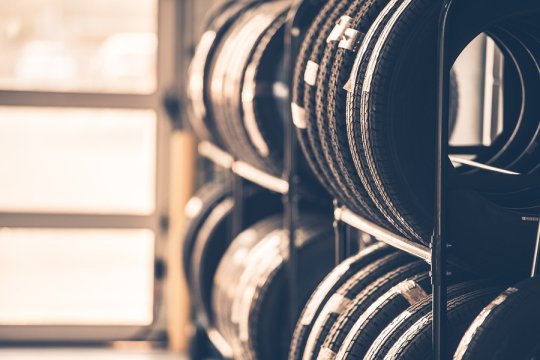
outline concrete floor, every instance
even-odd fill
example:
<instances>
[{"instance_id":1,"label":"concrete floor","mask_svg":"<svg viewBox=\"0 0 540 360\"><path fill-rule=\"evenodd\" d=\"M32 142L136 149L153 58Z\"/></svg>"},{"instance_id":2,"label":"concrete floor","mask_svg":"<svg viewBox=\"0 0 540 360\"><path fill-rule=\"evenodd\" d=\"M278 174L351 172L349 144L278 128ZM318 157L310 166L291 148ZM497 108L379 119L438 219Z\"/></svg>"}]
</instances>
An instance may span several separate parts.
<instances>
[{"instance_id":1,"label":"concrete floor","mask_svg":"<svg viewBox=\"0 0 540 360\"><path fill-rule=\"evenodd\" d=\"M37 347L15 348L0 348L0 359L5 360L187 360L187 357L171 354L163 350L128 350L108 348L57 348L51 347L43 348Z\"/></svg>"}]
</instances>

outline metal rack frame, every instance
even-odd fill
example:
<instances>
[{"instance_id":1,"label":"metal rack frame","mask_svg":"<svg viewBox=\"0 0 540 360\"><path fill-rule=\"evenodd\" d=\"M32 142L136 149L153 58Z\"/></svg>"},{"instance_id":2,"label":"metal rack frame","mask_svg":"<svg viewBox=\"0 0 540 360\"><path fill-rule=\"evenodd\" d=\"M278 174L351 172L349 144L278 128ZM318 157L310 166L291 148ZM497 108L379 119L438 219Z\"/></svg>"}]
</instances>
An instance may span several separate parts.
<instances>
[{"instance_id":1,"label":"metal rack frame","mask_svg":"<svg viewBox=\"0 0 540 360\"><path fill-rule=\"evenodd\" d=\"M437 49L438 53L437 76L437 115L435 183L435 210L433 232L429 248L396 234L369 221L334 202L334 221L336 256L336 263L340 263L351 255L350 236L350 229L354 228L371 235L376 239L425 261L431 266L433 323L432 328L433 359L442 360L446 351L447 265L446 193L449 182L444 159L448 159L449 85L449 75L451 67L446 56L448 44L447 40L451 30L448 25L452 8L455 0L443 0L439 21ZM298 217L299 179L297 168L298 146L292 119L285 125L284 171L282 177L273 176L244 162L235 160L231 155L208 142L200 142L198 149L200 155L208 159L221 168L229 170L233 180L233 194L235 206L231 229L241 230L242 224L242 188L245 180L282 195L284 210L284 226L289 235L289 257L288 268L290 280L290 324L293 328L299 311L297 285L300 273L298 266L298 256L295 245L296 226ZM290 72L302 38L302 30L306 28L306 21L317 12L319 6L308 0L293 0L287 26L285 64L286 71ZM232 349L214 327L206 330L210 340L224 358L232 358ZM536 277L540 263L540 222L539 222L532 268L531 277ZM291 82L292 76L288 73L288 78Z\"/></svg>"}]
</instances>

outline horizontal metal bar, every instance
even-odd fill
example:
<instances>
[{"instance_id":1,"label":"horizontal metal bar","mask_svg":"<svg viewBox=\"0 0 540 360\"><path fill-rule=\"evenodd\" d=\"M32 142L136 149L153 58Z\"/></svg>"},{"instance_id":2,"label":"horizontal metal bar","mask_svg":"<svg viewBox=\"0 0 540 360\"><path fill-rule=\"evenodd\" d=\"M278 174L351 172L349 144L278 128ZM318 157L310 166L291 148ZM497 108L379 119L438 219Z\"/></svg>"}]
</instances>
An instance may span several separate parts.
<instances>
[{"instance_id":1,"label":"horizontal metal bar","mask_svg":"<svg viewBox=\"0 0 540 360\"><path fill-rule=\"evenodd\" d=\"M287 193L289 189L289 183L285 180L275 176L269 174L263 171L258 169L247 163L239 161L237 161L232 164L232 168L233 172L245 179L272 191L283 194Z\"/></svg>"},{"instance_id":2,"label":"horizontal metal bar","mask_svg":"<svg viewBox=\"0 0 540 360\"><path fill-rule=\"evenodd\" d=\"M422 259L428 263L431 263L431 251L428 247L421 245L385 229L359 216L346 208L336 208L334 212L335 219L343 222L359 230L369 234L376 238L378 240L386 243L391 246L406 252Z\"/></svg>"},{"instance_id":3,"label":"horizontal metal bar","mask_svg":"<svg viewBox=\"0 0 540 360\"><path fill-rule=\"evenodd\" d=\"M233 172L239 176L249 181L272 191L283 194L287 193L289 189L289 185L287 181L281 178L269 174L247 163L240 161L234 161L233 156L208 141L201 141L198 146L198 151L200 155L208 159L217 165L225 169L232 169Z\"/></svg>"},{"instance_id":4,"label":"horizontal metal bar","mask_svg":"<svg viewBox=\"0 0 540 360\"><path fill-rule=\"evenodd\" d=\"M229 154L208 141L201 141L198 146L198 151L200 155L208 159L217 165L225 169L230 169L235 159Z\"/></svg>"},{"instance_id":5,"label":"horizontal metal bar","mask_svg":"<svg viewBox=\"0 0 540 360\"><path fill-rule=\"evenodd\" d=\"M161 106L161 95L156 93L147 95L135 94L118 94L96 93L75 93L57 92L35 91L16 91L0 90L1 106L11 106L54 107L112 108L146 109L151 108L156 108Z\"/></svg>"},{"instance_id":6,"label":"horizontal metal bar","mask_svg":"<svg viewBox=\"0 0 540 360\"><path fill-rule=\"evenodd\" d=\"M466 159L455 156L449 156L451 162L463 165L477 168L493 172L495 172L508 175L521 175L521 174L513 171L507 170L500 168L484 164L471 160Z\"/></svg>"},{"instance_id":7,"label":"horizontal metal bar","mask_svg":"<svg viewBox=\"0 0 540 360\"><path fill-rule=\"evenodd\" d=\"M223 358L228 359L233 359L233 352L232 348L218 331L213 328L207 329L207 334L210 341L219 352Z\"/></svg>"}]
</instances>

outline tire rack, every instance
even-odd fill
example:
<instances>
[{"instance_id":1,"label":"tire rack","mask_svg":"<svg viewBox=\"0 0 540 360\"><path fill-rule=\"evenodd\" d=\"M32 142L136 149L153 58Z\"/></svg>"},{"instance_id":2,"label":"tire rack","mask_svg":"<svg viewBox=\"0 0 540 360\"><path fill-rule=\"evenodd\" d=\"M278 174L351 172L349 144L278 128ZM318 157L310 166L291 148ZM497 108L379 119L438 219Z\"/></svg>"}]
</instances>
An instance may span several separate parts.
<instances>
[{"instance_id":1,"label":"tire rack","mask_svg":"<svg viewBox=\"0 0 540 360\"><path fill-rule=\"evenodd\" d=\"M465 176L449 181L443 160L448 157L448 113L449 75L451 67L446 58L447 46L447 38L453 33L449 23L453 4L456 0L443 0L439 21L437 79L438 83L437 104L437 124L435 180L435 212L433 233L429 247L417 243L370 222L334 201L334 220L336 259L336 266L352 254L350 243L350 228L354 228L370 235L378 240L427 262L431 267L433 324L432 329L433 359L443 360L446 348L447 268L447 250L448 246L446 232L446 188L456 182L474 182L475 179ZM283 196L284 216L284 226L289 235L289 263L290 325L293 329L299 312L297 288L299 274L297 253L294 245L298 212L298 185L300 180L296 169L298 148L294 125L291 118L287 122L285 129L284 170L282 178L271 175L244 162L235 160L233 156L209 142L201 142L198 146L198 152L217 166L229 171L233 180L233 189L234 207L231 228L237 232L242 229L242 204L243 184L246 180ZM318 5L309 0L293 0L287 25L285 55L286 71L290 72L292 65L301 44L302 36L309 26L309 22L319 9ZM232 349L216 328L210 327L206 332L211 343L224 359L233 359ZM540 263L540 213L538 218L523 218L524 221L539 221L532 266L531 277L536 277ZM528 175L513 176L517 184L524 180ZM492 180L495 182L504 181L495 174ZM287 78L291 81L290 73Z\"/></svg>"},{"instance_id":2,"label":"tire rack","mask_svg":"<svg viewBox=\"0 0 540 360\"><path fill-rule=\"evenodd\" d=\"M340 262L351 255L349 251L350 233L347 228L352 227L369 234L391 246L406 252L427 262L431 267L430 273L432 286L432 311L433 315L432 330L433 358L437 360L443 360L446 352L447 286L447 250L450 246L447 241L446 228L446 189L457 184L474 183L475 179L472 175L449 179L444 160L448 158L449 95L450 83L449 77L451 66L446 56L448 43L447 39L452 36L451 20L453 16L459 16L451 13L454 3L461 0L443 0L439 21L437 50L438 54L437 75L437 113L436 142L435 187L434 227L429 247L419 244L385 229L367 220L334 202L334 226L335 226L337 258ZM536 218L523 218L523 221L539 221L531 272L531 277L535 277L538 271L540 256L540 216ZM513 177L517 185L523 180L534 181L533 176L525 175L521 175ZM490 179L495 183L506 181L495 173Z\"/></svg>"},{"instance_id":3,"label":"tire rack","mask_svg":"<svg viewBox=\"0 0 540 360\"><path fill-rule=\"evenodd\" d=\"M290 171L293 164L292 158L296 152L287 150L287 157L292 159L285 162L286 170L282 178L271 175L245 162L237 161L228 153L209 142L203 141L198 144L198 154L209 160L217 166L229 172L233 186L232 192L234 201L233 215L231 220L231 233L240 233L243 228L242 210L243 204L243 192L244 182L248 181L261 187L282 195L284 211L284 226L289 234L289 270L290 282L291 326L294 326L298 309L296 284L298 283L297 274L297 258L296 247L294 246L297 220L297 205L296 186L290 186L297 182L294 171ZM233 359L233 350L216 328L211 327L206 330L208 338L214 347L224 359ZM287 135L286 139L287 149L292 149L294 136Z\"/></svg>"}]
</instances>

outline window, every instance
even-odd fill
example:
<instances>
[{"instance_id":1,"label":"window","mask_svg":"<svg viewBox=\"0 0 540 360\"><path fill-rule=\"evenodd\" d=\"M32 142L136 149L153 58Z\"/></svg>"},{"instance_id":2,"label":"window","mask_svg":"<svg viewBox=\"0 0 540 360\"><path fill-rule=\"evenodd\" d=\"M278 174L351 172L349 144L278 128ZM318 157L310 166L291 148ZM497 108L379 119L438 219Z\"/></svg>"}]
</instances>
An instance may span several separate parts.
<instances>
[{"instance_id":1,"label":"window","mask_svg":"<svg viewBox=\"0 0 540 360\"><path fill-rule=\"evenodd\" d=\"M84 229L2 229L0 233L0 291L3 295L0 299L0 325L41 325L45 324L60 325L148 325L152 323L154 243L153 233L148 230L124 229L120 230Z\"/></svg>"},{"instance_id":2,"label":"window","mask_svg":"<svg viewBox=\"0 0 540 360\"><path fill-rule=\"evenodd\" d=\"M3 54L0 60L0 88L14 90L73 91L81 92L152 93L156 88L156 61L157 39L156 34L157 0L95 0L91 1L55 0L19 0L17 1L3 1L0 7L0 25Z\"/></svg>"},{"instance_id":3,"label":"window","mask_svg":"<svg viewBox=\"0 0 540 360\"><path fill-rule=\"evenodd\" d=\"M170 128L161 106L164 93L175 86L175 64L174 60L176 3L164 0L18 0L0 2L0 163L0 293L4 294L0 300L0 340L72 339L92 340L96 333L99 340L131 338L155 322L156 301L160 296L154 277L155 262L163 247L162 219L167 210L166 195L167 140ZM85 326L105 326L105 331L84 331ZM32 325L35 329L26 331L19 325Z\"/></svg>"},{"instance_id":4,"label":"window","mask_svg":"<svg viewBox=\"0 0 540 360\"><path fill-rule=\"evenodd\" d=\"M156 122L155 112L151 110L61 108L42 108L0 107L0 204L0 210L11 212L38 212L151 215L155 206Z\"/></svg>"}]
</instances>

